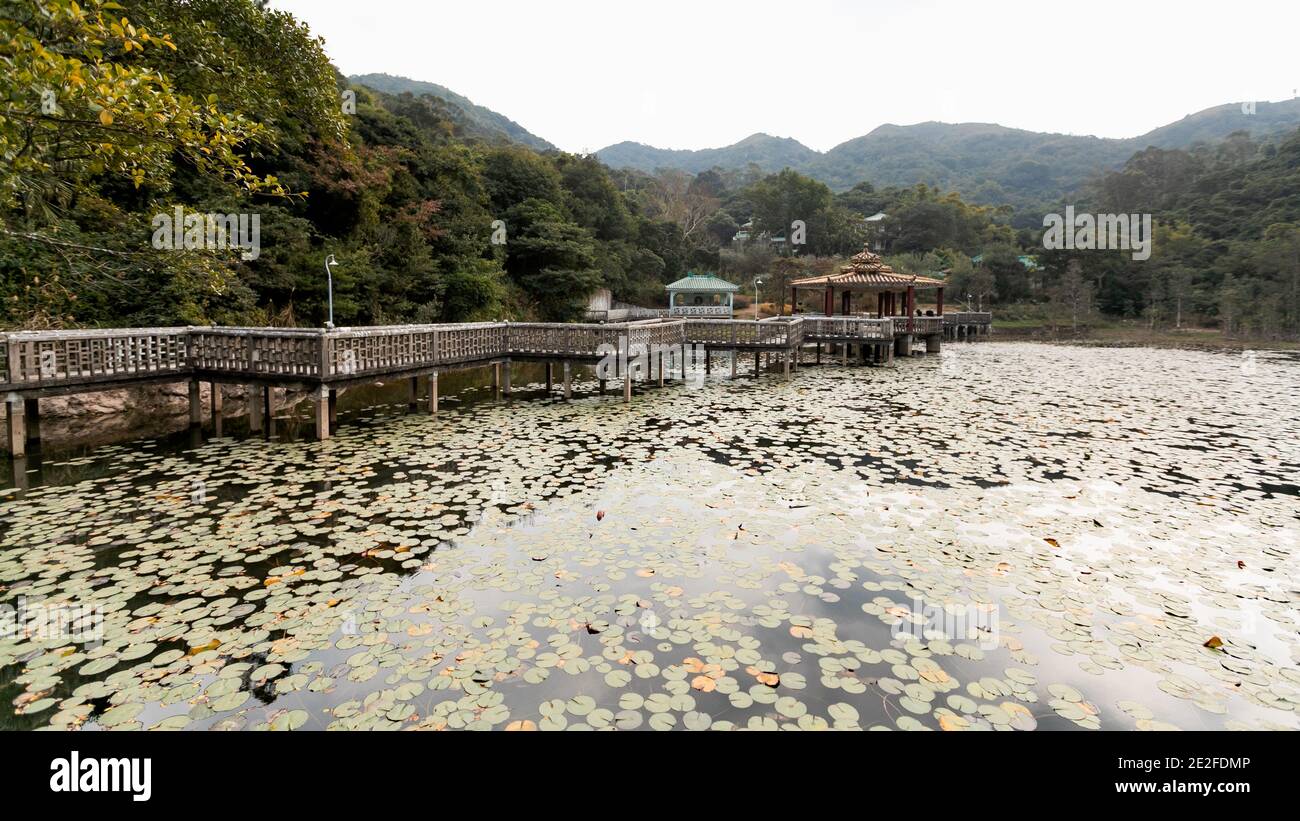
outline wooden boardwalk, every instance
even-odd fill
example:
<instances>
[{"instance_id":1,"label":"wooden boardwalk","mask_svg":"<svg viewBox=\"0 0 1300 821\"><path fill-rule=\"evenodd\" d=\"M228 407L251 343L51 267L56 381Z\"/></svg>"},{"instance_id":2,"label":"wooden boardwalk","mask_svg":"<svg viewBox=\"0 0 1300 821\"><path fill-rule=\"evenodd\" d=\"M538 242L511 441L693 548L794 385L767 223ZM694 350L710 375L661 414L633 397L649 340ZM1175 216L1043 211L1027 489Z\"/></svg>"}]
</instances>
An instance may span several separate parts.
<instances>
[{"instance_id":1,"label":"wooden boardwalk","mask_svg":"<svg viewBox=\"0 0 1300 821\"><path fill-rule=\"evenodd\" d=\"M338 388L381 380L410 379L410 406L416 407L422 381L427 381L429 412L437 413L439 372L490 366L494 387L509 394L511 361L545 361L549 389L554 365L561 365L565 399L571 396L572 364L596 364L602 393L609 377L622 380L625 400L630 401L633 379L685 375L692 349L710 371L713 351L729 351L733 376L737 355L754 353L757 375L761 356L781 361L786 379L798 367L804 348L814 344L819 363L824 349L841 360L889 364L896 355L911 355L913 343L924 340L927 352L938 352L942 337L969 338L977 320L949 323L949 316L880 318L801 316L760 320L670 318L603 324L493 322L325 329L195 327L0 333L0 393L6 398L8 450L17 457L25 454L28 441L39 440L40 398L182 380L189 382L191 423L201 424L200 382L211 382L214 417L220 420L222 385L237 384L249 388L250 429L260 432L271 411L271 389L286 388L311 392L318 437L327 438L334 423L334 403Z\"/></svg>"}]
</instances>

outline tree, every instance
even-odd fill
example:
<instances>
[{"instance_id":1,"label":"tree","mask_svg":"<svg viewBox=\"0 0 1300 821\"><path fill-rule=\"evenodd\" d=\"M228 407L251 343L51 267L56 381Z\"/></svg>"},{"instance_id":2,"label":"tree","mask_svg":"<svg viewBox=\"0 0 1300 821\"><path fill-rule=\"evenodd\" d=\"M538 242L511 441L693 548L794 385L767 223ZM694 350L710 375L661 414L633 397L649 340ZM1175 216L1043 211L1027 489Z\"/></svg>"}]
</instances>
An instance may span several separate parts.
<instances>
[{"instance_id":1,"label":"tree","mask_svg":"<svg viewBox=\"0 0 1300 821\"><path fill-rule=\"evenodd\" d=\"M1093 298L1092 285L1083 274L1081 265L1077 261L1073 261L1067 266L1067 270L1053 294L1054 300L1060 304L1070 317L1072 332L1077 334L1079 319L1088 316L1092 310Z\"/></svg>"}]
</instances>

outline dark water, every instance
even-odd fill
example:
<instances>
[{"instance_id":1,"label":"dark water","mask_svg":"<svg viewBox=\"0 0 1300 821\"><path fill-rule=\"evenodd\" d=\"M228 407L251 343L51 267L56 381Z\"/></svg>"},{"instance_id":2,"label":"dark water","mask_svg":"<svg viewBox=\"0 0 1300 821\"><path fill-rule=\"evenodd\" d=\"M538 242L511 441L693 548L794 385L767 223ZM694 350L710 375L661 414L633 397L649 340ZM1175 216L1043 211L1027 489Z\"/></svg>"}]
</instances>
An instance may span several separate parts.
<instances>
[{"instance_id":1,"label":"dark water","mask_svg":"<svg viewBox=\"0 0 1300 821\"><path fill-rule=\"evenodd\" d=\"M1248 370L1234 357L1200 353L992 344L958 346L890 368L803 368L793 381L727 377L724 365L705 384L641 388L630 406L585 378L571 404L545 394L541 366L515 366L513 400L495 402L484 371L442 376L440 415L407 414L405 383L345 393L336 438L303 442L311 423L281 424L279 442L247 437L235 421L220 440L176 436L63 453L48 447L0 506L0 602L46 613L74 611L94 628L84 637L48 629L0 638L0 691L8 728L502 728L865 727L975 729L1294 726L1299 682L1295 605L1300 365L1262 353ZM969 616L944 621L927 604Z\"/></svg>"}]
</instances>

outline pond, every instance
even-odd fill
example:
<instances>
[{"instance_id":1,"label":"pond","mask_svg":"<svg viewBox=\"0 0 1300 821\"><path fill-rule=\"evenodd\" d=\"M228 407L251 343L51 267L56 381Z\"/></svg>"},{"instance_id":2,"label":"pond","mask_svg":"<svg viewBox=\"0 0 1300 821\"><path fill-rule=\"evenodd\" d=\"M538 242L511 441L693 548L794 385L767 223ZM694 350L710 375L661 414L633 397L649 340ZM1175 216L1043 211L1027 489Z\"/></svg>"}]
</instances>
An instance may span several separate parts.
<instances>
[{"instance_id":1,"label":"pond","mask_svg":"<svg viewBox=\"0 0 1300 821\"><path fill-rule=\"evenodd\" d=\"M802 366L790 382L717 368L703 383L640 388L629 406L584 380L570 403L543 392L538 370L516 370L514 399L492 402L482 372L444 390L440 415L406 414L401 384L344 395L338 435L325 442L166 438L46 455L17 488L0 491L0 599L7 619L0 647L3 729L774 729L1029 730L1033 729L1296 728L1300 694L1300 520L1300 361L1284 356L993 343L954 346L889 367Z\"/></svg>"}]
</instances>

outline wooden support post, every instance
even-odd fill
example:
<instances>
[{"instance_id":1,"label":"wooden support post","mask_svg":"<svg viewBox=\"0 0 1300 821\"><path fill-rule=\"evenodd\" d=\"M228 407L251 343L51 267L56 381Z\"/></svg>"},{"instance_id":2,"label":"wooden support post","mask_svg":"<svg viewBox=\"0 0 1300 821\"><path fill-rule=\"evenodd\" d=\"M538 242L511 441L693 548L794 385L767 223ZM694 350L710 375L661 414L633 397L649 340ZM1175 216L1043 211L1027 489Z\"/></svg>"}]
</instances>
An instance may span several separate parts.
<instances>
[{"instance_id":1,"label":"wooden support post","mask_svg":"<svg viewBox=\"0 0 1300 821\"><path fill-rule=\"evenodd\" d=\"M328 411L329 427L332 433L337 430L337 401L338 393L336 389L330 388L328 392Z\"/></svg>"},{"instance_id":2,"label":"wooden support post","mask_svg":"<svg viewBox=\"0 0 1300 821\"><path fill-rule=\"evenodd\" d=\"M491 367L492 369L492 387L494 398L499 398L500 394L500 362L494 362Z\"/></svg>"},{"instance_id":3,"label":"wooden support post","mask_svg":"<svg viewBox=\"0 0 1300 821\"><path fill-rule=\"evenodd\" d=\"M190 423L191 427L201 426L202 420L202 410L200 396L200 382L196 379L191 379L189 383L189 405Z\"/></svg>"},{"instance_id":4,"label":"wooden support post","mask_svg":"<svg viewBox=\"0 0 1300 821\"><path fill-rule=\"evenodd\" d=\"M410 377L408 380L408 412L415 412L418 408L418 402L419 382L418 377Z\"/></svg>"},{"instance_id":5,"label":"wooden support post","mask_svg":"<svg viewBox=\"0 0 1300 821\"><path fill-rule=\"evenodd\" d=\"M224 398L221 383L210 382L210 398L211 414L213 421L215 438L222 438L223 433Z\"/></svg>"},{"instance_id":6,"label":"wooden support post","mask_svg":"<svg viewBox=\"0 0 1300 821\"><path fill-rule=\"evenodd\" d=\"M754 367L755 373L754 375L756 379L759 376L760 372L761 352L755 351L755 365Z\"/></svg>"},{"instance_id":7,"label":"wooden support post","mask_svg":"<svg viewBox=\"0 0 1300 821\"><path fill-rule=\"evenodd\" d=\"M33 443L39 443L41 438L40 425L40 418L39 399L35 397L25 398L25 418L27 430L26 437L28 442Z\"/></svg>"},{"instance_id":8,"label":"wooden support post","mask_svg":"<svg viewBox=\"0 0 1300 821\"><path fill-rule=\"evenodd\" d=\"M312 400L314 411L317 439L322 441L330 438L330 431L328 390L323 386L319 386L312 392Z\"/></svg>"},{"instance_id":9,"label":"wooden support post","mask_svg":"<svg viewBox=\"0 0 1300 821\"><path fill-rule=\"evenodd\" d=\"M260 433L263 429L263 405L262 392L259 386L253 385L246 385L245 389L249 420L249 427L250 433Z\"/></svg>"},{"instance_id":10,"label":"wooden support post","mask_svg":"<svg viewBox=\"0 0 1300 821\"><path fill-rule=\"evenodd\" d=\"M27 459L25 455L14 455L11 460L11 476L12 486L17 489L26 491L29 487L27 471Z\"/></svg>"},{"instance_id":11,"label":"wooden support post","mask_svg":"<svg viewBox=\"0 0 1300 821\"><path fill-rule=\"evenodd\" d=\"M926 353L937 353L941 352L941 335L937 334L933 334L925 336L926 348Z\"/></svg>"},{"instance_id":12,"label":"wooden support post","mask_svg":"<svg viewBox=\"0 0 1300 821\"><path fill-rule=\"evenodd\" d=\"M564 399L567 401L572 398L571 372L571 362L566 359L563 363L563 385ZM603 394L605 390L605 379L600 379L600 392Z\"/></svg>"},{"instance_id":13,"label":"wooden support post","mask_svg":"<svg viewBox=\"0 0 1300 821\"><path fill-rule=\"evenodd\" d=\"M8 429L8 447L11 454L15 459L25 456L27 439L25 405L23 397L16 393L9 393L6 398Z\"/></svg>"},{"instance_id":14,"label":"wooden support post","mask_svg":"<svg viewBox=\"0 0 1300 821\"><path fill-rule=\"evenodd\" d=\"M821 365L822 345L819 341L817 344L816 342L815 364Z\"/></svg>"},{"instance_id":15,"label":"wooden support post","mask_svg":"<svg viewBox=\"0 0 1300 821\"><path fill-rule=\"evenodd\" d=\"M598 389L600 395L605 395L606 391L606 380L601 378L598 382Z\"/></svg>"},{"instance_id":16,"label":"wooden support post","mask_svg":"<svg viewBox=\"0 0 1300 821\"><path fill-rule=\"evenodd\" d=\"M843 366L847 366L848 360L848 343L841 343L841 363Z\"/></svg>"},{"instance_id":17,"label":"wooden support post","mask_svg":"<svg viewBox=\"0 0 1300 821\"><path fill-rule=\"evenodd\" d=\"M546 390L549 396L552 390L553 384L552 363L548 361L545 366L546 374Z\"/></svg>"},{"instance_id":18,"label":"wooden support post","mask_svg":"<svg viewBox=\"0 0 1300 821\"><path fill-rule=\"evenodd\" d=\"M788 382L791 377L791 364L790 355L787 353L782 355L784 374L784 380Z\"/></svg>"},{"instance_id":19,"label":"wooden support post","mask_svg":"<svg viewBox=\"0 0 1300 821\"><path fill-rule=\"evenodd\" d=\"M432 371L429 376L429 411L432 416L438 414L438 371Z\"/></svg>"},{"instance_id":20,"label":"wooden support post","mask_svg":"<svg viewBox=\"0 0 1300 821\"><path fill-rule=\"evenodd\" d=\"M625 403L630 403L632 394L632 379L631 370L629 367L624 374L624 399Z\"/></svg>"},{"instance_id":21,"label":"wooden support post","mask_svg":"<svg viewBox=\"0 0 1300 821\"><path fill-rule=\"evenodd\" d=\"M274 388L268 385L263 387L263 399L267 434L269 438L274 438L277 434L274 401Z\"/></svg>"},{"instance_id":22,"label":"wooden support post","mask_svg":"<svg viewBox=\"0 0 1300 821\"><path fill-rule=\"evenodd\" d=\"M706 348L705 357L705 370L706 376L711 374L711 354Z\"/></svg>"},{"instance_id":23,"label":"wooden support post","mask_svg":"<svg viewBox=\"0 0 1300 821\"><path fill-rule=\"evenodd\" d=\"M664 387L664 353L661 351L656 354L658 373L658 387Z\"/></svg>"},{"instance_id":24,"label":"wooden support post","mask_svg":"<svg viewBox=\"0 0 1300 821\"><path fill-rule=\"evenodd\" d=\"M503 394L508 398L511 393L511 360L507 359L502 363L502 372L503 380L502 384Z\"/></svg>"}]
</instances>

